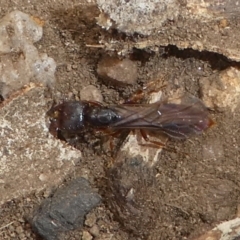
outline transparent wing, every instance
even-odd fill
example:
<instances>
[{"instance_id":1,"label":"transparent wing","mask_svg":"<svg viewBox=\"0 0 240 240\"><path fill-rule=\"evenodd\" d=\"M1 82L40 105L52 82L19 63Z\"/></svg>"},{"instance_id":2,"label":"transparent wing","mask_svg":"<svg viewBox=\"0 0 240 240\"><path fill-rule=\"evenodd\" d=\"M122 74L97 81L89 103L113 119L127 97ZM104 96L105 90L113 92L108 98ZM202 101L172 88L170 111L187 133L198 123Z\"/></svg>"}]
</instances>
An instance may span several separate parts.
<instances>
[{"instance_id":1,"label":"transparent wing","mask_svg":"<svg viewBox=\"0 0 240 240\"><path fill-rule=\"evenodd\" d=\"M179 104L173 103L159 102L151 104L141 105L142 104L134 105L119 105L113 107L117 112L121 118L116 122L110 125L111 128L120 129L125 129L129 128L134 129L144 129L160 131L174 138L186 138L188 135L196 133L201 133L212 125L213 121L210 117L208 112L206 108L200 100L193 99L192 103L183 103Z\"/></svg>"}]
</instances>

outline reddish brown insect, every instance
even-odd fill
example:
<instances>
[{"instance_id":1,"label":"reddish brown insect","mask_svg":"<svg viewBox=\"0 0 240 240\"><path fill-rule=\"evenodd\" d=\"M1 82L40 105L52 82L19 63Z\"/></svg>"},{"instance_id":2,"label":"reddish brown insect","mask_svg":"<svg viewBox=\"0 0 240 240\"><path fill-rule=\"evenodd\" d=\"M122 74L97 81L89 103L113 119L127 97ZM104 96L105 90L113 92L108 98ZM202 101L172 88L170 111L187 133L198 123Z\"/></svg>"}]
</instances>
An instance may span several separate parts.
<instances>
[{"instance_id":1,"label":"reddish brown insect","mask_svg":"<svg viewBox=\"0 0 240 240\"><path fill-rule=\"evenodd\" d=\"M200 134L211 126L212 126L214 122L210 117L208 111L202 102L196 98L190 103L183 103L179 104L160 101L152 104L122 104L110 106L103 106L101 103L85 101L73 101L65 102L54 107L48 113L51 118L50 131L55 136L59 133L81 133L87 130L92 129L101 130L113 133L119 132L123 130L140 130L144 138L148 140L147 136L145 132L147 130L161 133L173 138L182 139L188 137L193 134Z\"/></svg>"}]
</instances>

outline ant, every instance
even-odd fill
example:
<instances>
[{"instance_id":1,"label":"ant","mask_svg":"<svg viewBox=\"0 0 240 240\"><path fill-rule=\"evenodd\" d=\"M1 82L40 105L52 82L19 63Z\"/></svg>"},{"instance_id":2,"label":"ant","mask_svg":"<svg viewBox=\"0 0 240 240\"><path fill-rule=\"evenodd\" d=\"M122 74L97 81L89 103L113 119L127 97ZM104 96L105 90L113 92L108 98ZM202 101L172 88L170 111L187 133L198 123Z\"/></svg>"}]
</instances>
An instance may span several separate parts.
<instances>
[{"instance_id":1,"label":"ant","mask_svg":"<svg viewBox=\"0 0 240 240\"><path fill-rule=\"evenodd\" d=\"M143 95L143 91L140 91L125 103L107 106L103 105L102 103L90 101L67 101L52 107L47 114L50 118L50 133L56 137L64 139L65 134L72 135L85 133L83 131L90 130L106 132L113 136L117 136L122 132L126 131L130 132L134 130L140 130L140 132L145 141L156 146L163 147L165 144L155 141L151 141L148 137L148 132L158 132L171 138L178 139L184 139L194 134L200 134L206 130L214 124L214 122L209 115L208 111L204 104L198 99L196 99L190 103L170 103L166 101L159 101L149 104L136 103Z\"/></svg>"}]
</instances>

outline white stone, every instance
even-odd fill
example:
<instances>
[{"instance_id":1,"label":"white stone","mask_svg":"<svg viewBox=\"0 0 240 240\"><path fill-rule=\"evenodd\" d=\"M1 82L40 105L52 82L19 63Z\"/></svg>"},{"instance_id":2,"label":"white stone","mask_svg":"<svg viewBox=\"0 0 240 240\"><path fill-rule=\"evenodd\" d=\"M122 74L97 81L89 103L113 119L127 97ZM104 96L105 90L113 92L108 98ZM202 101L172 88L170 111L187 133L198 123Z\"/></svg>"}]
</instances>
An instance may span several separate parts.
<instances>
[{"instance_id":1,"label":"white stone","mask_svg":"<svg viewBox=\"0 0 240 240\"><path fill-rule=\"evenodd\" d=\"M0 105L0 168L0 205L15 198L25 196L29 194L33 191L38 192L44 189L53 187L61 183L65 177L73 171L74 167L74 162L78 161L81 157L81 152L56 139L50 134L46 125L46 113L48 109L48 105L44 96L44 88L33 85L24 90L16 92L13 97L6 100Z\"/></svg>"},{"instance_id":2,"label":"white stone","mask_svg":"<svg viewBox=\"0 0 240 240\"><path fill-rule=\"evenodd\" d=\"M132 0L128 1L124 0L97 0L98 7L102 12L98 19L98 24L107 29L113 25L116 25L118 30L128 33L132 33L137 32L143 34L148 35L155 29L159 29L162 25L167 19L172 19L178 15L180 7L178 1L174 0L146 0L142 1L136 0Z\"/></svg>"},{"instance_id":3,"label":"white stone","mask_svg":"<svg viewBox=\"0 0 240 240\"><path fill-rule=\"evenodd\" d=\"M37 19L19 11L13 11L0 20L0 65L0 94L5 98L11 93L29 83L30 81L42 83L45 85L52 85L55 81L54 73L56 68L56 62L45 54L39 54L37 48L32 44L41 39L43 34L42 23L39 19Z\"/></svg>"}]
</instances>

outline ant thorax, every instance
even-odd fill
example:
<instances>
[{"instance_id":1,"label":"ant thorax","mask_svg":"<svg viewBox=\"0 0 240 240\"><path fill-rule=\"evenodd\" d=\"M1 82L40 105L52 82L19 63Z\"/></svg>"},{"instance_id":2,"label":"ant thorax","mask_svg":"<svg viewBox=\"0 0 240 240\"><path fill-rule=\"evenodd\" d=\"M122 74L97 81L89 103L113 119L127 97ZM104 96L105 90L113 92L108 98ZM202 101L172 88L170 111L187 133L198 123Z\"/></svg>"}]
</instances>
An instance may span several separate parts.
<instances>
[{"instance_id":1,"label":"ant thorax","mask_svg":"<svg viewBox=\"0 0 240 240\"><path fill-rule=\"evenodd\" d=\"M85 115L85 119L89 125L90 124L93 127L101 127L108 126L120 119L120 117L113 109L105 107L90 107L86 114Z\"/></svg>"}]
</instances>

